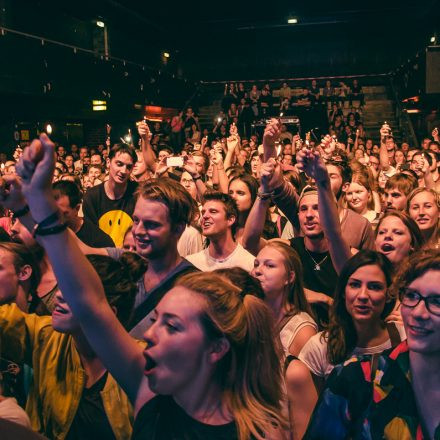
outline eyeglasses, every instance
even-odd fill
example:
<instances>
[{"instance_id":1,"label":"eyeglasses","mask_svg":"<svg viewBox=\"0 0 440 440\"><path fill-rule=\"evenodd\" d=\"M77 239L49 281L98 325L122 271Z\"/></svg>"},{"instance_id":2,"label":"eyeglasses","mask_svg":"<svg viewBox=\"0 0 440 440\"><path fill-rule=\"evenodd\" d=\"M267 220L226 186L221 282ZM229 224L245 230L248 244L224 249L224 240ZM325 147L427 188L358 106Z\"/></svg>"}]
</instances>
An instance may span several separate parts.
<instances>
[{"instance_id":1,"label":"eyeglasses","mask_svg":"<svg viewBox=\"0 0 440 440\"><path fill-rule=\"evenodd\" d=\"M437 316L440 316L440 295L433 295L425 297L415 290L404 288L403 287L401 297L401 303L405 306L411 308L415 308L420 302L424 300L425 306L430 313Z\"/></svg>"}]
</instances>

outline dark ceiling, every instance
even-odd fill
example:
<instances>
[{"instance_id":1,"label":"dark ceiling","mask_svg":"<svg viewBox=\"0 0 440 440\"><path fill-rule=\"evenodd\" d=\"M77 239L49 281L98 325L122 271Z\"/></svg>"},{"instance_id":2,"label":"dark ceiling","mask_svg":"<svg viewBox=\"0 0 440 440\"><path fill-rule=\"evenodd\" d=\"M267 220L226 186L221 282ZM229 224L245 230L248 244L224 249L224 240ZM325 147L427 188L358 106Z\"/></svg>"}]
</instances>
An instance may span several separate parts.
<instances>
[{"instance_id":1,"label":"dark ceiling","mask_svg":"<svg viewBox=\"0 0 440 440\"><path fill-rule=\"evenodd\" d=\"M192 43L185 37L194 37L198 39L197 43L209 45L220 35L228 41L228 37L236 38L237 33L268 30L282 30L288 27L290 31L302 32L306 29L317 33L328 30L328 26L356 28L363 32L393 31L402 34L412 33L436 22L439 16L439 0L390 0L386 1L370 0L362 2L348 1L284 1L260 3L248 0L198 1L187 2L177 1L104 0L65 2L46 0L38 1L42 8L48 7L62 11L84 20L91 20L97 17L101 17L113 26L146 40L157 37L176 48L183 48ZM297 16L298 25L287 25L288 16Z\"/></svg>"},{"instance_id":2,"label":"dark ceiling","mask_svg":"<svg viewBox=\"0 0 440 440\"><path fill-rule=\"evenodd\" d=\"M67 2L56 0L0 0L0 2L27 3L30 11L37 9L47 22L43 27L36 23L32 11L26 18L26 12L21 8L15 22L22 30L37 33L63 41L67 39L79 45L90 40L90 29L98 17L105 22L109 30L111 55L158 67L161 62L160 53L166 51L172 54L167 67L176 73L196 80L307 76L314 75L336 75L341 73L381 73L388 72L426 46L432 33L440 32L440 0L338 1L284 1L259 3L247 0L163 1L115 0L79 0ZM287 17L297 17L298 23L294 25L287 24ZM63 24L63 16L68 24Z\"/></svg>"}]
</instances>

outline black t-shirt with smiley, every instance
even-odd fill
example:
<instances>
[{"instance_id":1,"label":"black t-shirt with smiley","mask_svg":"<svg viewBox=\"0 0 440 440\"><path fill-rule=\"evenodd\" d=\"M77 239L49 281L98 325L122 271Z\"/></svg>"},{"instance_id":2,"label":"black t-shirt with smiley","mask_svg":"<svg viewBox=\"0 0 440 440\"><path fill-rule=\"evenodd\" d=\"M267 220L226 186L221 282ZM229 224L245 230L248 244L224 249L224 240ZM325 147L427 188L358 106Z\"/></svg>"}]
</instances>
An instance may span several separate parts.
<instances>
[{"instance_id":1,"label":"black t-shirt with smiley","mask_svg":"<svg viewBox=\"0 0 440 440\"><path fill-rule=\"evenodd\" d=\"M138 186L137 182L129 181L126 191L122 197L116 200L111 200L105 192L104 183L90 188L85 195L83 203L83 207L84 217L96 225L111 237L116 247L122 247L123 240L126 232L132 224L132 217L135 205L135 199L134 194Z\"/></svg>"}]
</instances>

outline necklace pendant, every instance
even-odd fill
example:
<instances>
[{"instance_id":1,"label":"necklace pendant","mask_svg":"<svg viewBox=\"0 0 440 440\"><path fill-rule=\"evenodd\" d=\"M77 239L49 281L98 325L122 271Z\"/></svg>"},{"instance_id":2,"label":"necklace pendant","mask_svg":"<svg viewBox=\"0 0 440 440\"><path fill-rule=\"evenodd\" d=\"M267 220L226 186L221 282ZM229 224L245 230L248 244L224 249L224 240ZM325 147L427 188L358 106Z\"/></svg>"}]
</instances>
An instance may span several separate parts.
<instances>
[{"instance_id":1,"label":"necklace pendant","mask_svg":"<svg viewBox=\"0 0 440 440\"><path fill-rule=\"evenodd\" d=\"M320 271L321 269L319 264L316 264L314 268L315 271Z\"/></svg>"}]
</instances>

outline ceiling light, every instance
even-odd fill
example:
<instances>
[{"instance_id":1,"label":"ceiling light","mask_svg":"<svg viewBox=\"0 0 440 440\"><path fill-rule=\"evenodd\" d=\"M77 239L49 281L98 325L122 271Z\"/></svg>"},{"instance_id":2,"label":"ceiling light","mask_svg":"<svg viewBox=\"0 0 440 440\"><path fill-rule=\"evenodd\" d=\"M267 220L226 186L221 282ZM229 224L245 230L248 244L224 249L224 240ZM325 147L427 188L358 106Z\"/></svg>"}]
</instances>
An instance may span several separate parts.
<instances>
[{"instance_id":1,"label":"ceiling light","mask_svg":"<svg viewBox=\"0 0 440 440\"><path fill-rule=\"evenodd\" d=\"M430 40L431 43L435 43L436 41L436 37L434 36L432 36Z\"/></svg>"},{"instance_id":2,"label":"ceiling light","mask_svg":"<svg viewBox=\"0 0 440 440\"><path fill-rule=\"evenodd\" d=\"M96 23L97 26L103 28L105 27L105 23L102 21L98 20Z\"/></svg>"},{"instance_id":3,"label":"ceiling light","mask_svg":"<svg viewBox=\"0 0 440 440\"><path fill-rule=\"evenodd\" d=\"M53 130L52 126L49 124L47 124L46 127L46 133L49 135L51 135Z\"/></svg>"},{"instance_id":4,"label":"ceiling light","mask_svg":"<svg viewBox=\"0 0 440 440\"><path fill-rule=\"evenodd\" d=\"M165 58L169 58L170 56L171 55L167 52L164 52L163 55Z\"/></svg>"},{"instance_id":5,"label":"ceiling light","mask_svg":"<svg viewBox=\"0 0 440 440\"><path fill-rule=\"evenodd\" d=\"M288 24L296 24L298 23L298 19L296 18L290 18L287 20Z\"/></svg>"}]
</instances>

